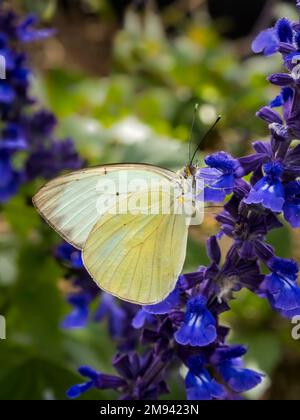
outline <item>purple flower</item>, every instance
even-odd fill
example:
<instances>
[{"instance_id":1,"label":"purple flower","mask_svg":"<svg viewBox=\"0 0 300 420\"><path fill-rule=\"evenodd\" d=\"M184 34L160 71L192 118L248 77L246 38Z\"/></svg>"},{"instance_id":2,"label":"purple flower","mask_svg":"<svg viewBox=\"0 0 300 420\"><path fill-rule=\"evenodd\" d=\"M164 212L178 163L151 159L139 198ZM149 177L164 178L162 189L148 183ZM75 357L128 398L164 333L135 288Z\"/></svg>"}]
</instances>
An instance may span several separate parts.
<instances>
[{"instance_id":1,"label":"purple flower","mask_svg":"<svg viewBox=\"0 0 300 420\"><path fill-rule=\"evenodd\" d=\"M180 305L180 299L183 288L183 284L184 280L183 276L180 276L175 288L163 301L157 304L153 305L148 305L144 306L144 310L149 313L152 314L161 315L169 313L170 311Z\"/></svg>"},{"instance_id":2,"label":"purple flower","mask_svg":"<svg viewBox=\"0 0 300 420\"><path fill-rule=\"evenodd\" d=\"M19 126L13 123L8 123L3 129L1 134L0 141L0 149L5 149L10 151L14 151L23 150L27 148L27 142L23 132L21 130Z\"/></svg>"},{"instance_id":3,"label":"purple flower","mask_svg":"<svg viewBox=\"0 0 300 420\"><path fill-rule=\"evenodd\" d=\"M284 87L293 86L294 84L294 78L288 73L277 73L272 75L268 78L269 82L277 86Z\"/></svg>"},{"instance_id":4,"label":"purple flower","mask_svg":"<svg viewBox=\"0 0 300 420\"><path fill-rule=\"evenodd\" d=\"M0 150L0 203L3 203L7 201L17 193L21 184L22 180L22 174L19 172L13 169L9 154L4 150Z\"/></svg>"},{"instance_id":5,"label":"purple flower","mask_svg":"<svg viewBox=\"0 0 300 420\"><path fill-rule=\"evenodd\" d=\"M253 52L258 53L263 52L267 56L272 55L279 50L280 43L293 43L293 31L291 23L288 19L282 17L277 23L275 27L262 31L255 39L252 44L252 48Z\"/></svg>"},{"instance_id":6,"label":"purple flower","mask_svg":"<svg viewBox=\"0 0 300 420\"><path fill-rule=\"evenodd\" d=\"M244 346L234 345L232 346L219 346L214 352L210 360L213 365L215 365L223 379L233 392L240 393L251 390L261 383L263 375L251 370L245 368L242 358L247 352L247 348Z\"/></svg>"},{"instance_id":7,"label":"purple flower","mask_svg":"<svg viewBox=\"0 0 300 420\"><path fill-rule=\"evenodd\" d=\"M219 214L216 219L221 225L221 231L228 236L235 240L234 245L240 257L245 260L251 260L258 257L267 260L271 258L273 254L272 248L265 242L267 234L272 230L282 227L282 225L271 211L261 211L254 209L250 210L248 206L240 202L240 198L238 196L234 195L224 207L224 211Z\"/></svg>"},{"instance_id":8,"label":"purple flower","mask_svg":"<svg viewBox=\"0 0 300 420\"><path fill-rule=\"evenodd\" d=\"M268 106L266 106L262 108L257 112L257 116L267 122L271 124L273 123L282 124L283 124L283 120L281 116L270 107Z\"/></svg>"},{"instance_id":9,"label":"purple flower","mask_svg":"<svg viewBox=\"0 0 300 420\"><path fill-rule=\"evenodd\" d=\"M300 289L297 283L299 269L297 263L293 261L279 258L272 258L268 265L272 273L266 277L261 289L265 293L271 304L275 309L285 311L292 311L300 308Z\"/></svg>"},{"instance_id":10,"label":"purple flower","mask_svg":"<svg viewBox=\"0 0 300 420\"><path fill-rule=\"evenodd\" d=\"M0 80L0 105L3 104L11 104L14 100L16 96L15 90L9 85L6 81Z\"/></svg>"},{"instance_id":11,"label":"purple flower","mask_svg":"<svg viewBox=\"0 0 300 420\"><path fill-rule=\"evenodd\" d=\"M205 182L205 201L220 202L224 200L227 195L232 193L235 187L237 187L242 183L241 179L244 174L243 169L238 160L233 158L228 154L224 152L220 152L209 156L204 160L208 167L200 170L197 176Z\"/></svg>"},{"instance_id":12,"label":"purple flower","mask_svg":"<svg viewBox=\"0 0 300 420\"><path fill-rule=\"evenodd\" d=\"M140 329L144 327L146 323L147 324L151 324L154 323L156 319L153 315L148 312L143 308L137 312L132 321L132 327L136 329Z\"/></svg>"},{"instance_id":13,"label":"purple flower","mask_svg":"<svg viewBox=\"0 0 300 420\"><path fill-rule=\"evenodd\" d=\"M219 370L222 377L229 387L235 392L240 393L248 391L254 388L262 382L263 375L256 372L252 370L244 368L243 362L238 359L233 359L226 361L222 362L219 366Z\"/></svg>"},{"instance_id":14,"label":"purple flower","mask_svg":"<svg viewBox=\"0 0 300 420\"><path fill-rule=\"evenodd\" d=\"M290 180L298 178L300 175L300 144L295 147L289 148L286 154L284 161L284 174L287 179Z\"/></svg>"},{"instance_id":15,"label":"purple flower","mask_svg":"<svg viewBox=\"0 0 300 420\"><path fill-rule=\"evenodd\" d=\"M264 207L271 210L276 213L280 213L282 211L285 201L285 195L284 188L281 181L281 178L283 174L283 165L279 162L275 162L271 163L268 163L264 165L265 176L256 183L250 192L248 197L244 201L247 205L254 204L260 204Z\"/></svg>"},{"instance_id":16,"label":"purple flower","mask_svg":"<svg viewBox=\"0 0 300 420\"><path fill-rule=\"evenodd\" d=\"M185 381L187 397L188 400L205 400L222 399L225 395L224 388L213 379L208 372L204 367L203 360L199 357L191 357L188 362L189 371L186 377Z\"/></svg>"},{"instance_id":17,"label":"purple flower","mask_svg":"<svg viewBox=\"0 0 300 420\"><path fill-rule=\"evenodd\" d=\"M42 40L50 37L54 35L55 31L56 30L50 29L42 29L38 30L33 27L38 23L37 17L33 15L29 15L31 16L27 16L17 27L16 30L16 34L20 41L23 42L27 43L28 42L32 42L38 40Z\"/></svg>"},{"instance_id":18,"label":"purple flower","mask_svg":"<svg viewBox=\"0 0 300 420\"><path fill-rule=\"evenodd\" d=\"M56 258L71 268L76 269L83 269L84 267L82 257L82 252L75 248L71 245L67 243L61 243L56 249L55 254Z\"/></svg>"},{"instance_id":19,"label":"purple flower","mask_svg":"<svg viewBox=\"0 0 300 420\"><path fill-rule=\"evenodd\" d=\"M29 16L20 22L15 13L0 8L0 54L6 59L6 80L0 80L0 113L1 119L0 150L1 154L9 157L1 158L2 172L6 174L1 179L0 193L2 202L7 201L17 193L20 184L30 181L38 177L51 178L57 175L64 169L77 169L81 167L82 163L71 140L60 141L54 138L55 118L52 114L46 111L30 112L30 108L35 102L29 95L31 72L27 65L27 56L21 52L20 43L46 38L53 34L53 30L38 30L33 27L37 22L35 17ZM24 167L17 172L12 169L11 161L19 150L24 150Z\"/></svg>"},{"instance_id":20,"label":"purple flower","mask_svg":"<svg viewBox=\"0 0 300 420\"><path fill-rule=\"evenodd\" d=\"M204 196L204 201L218 202L223 201L227 194L231 194L235 188L241 185L241 179L244 174L243 169L238 160L233 158L228 153L220 152L209 156L205 159L205 163L209 167L200 169L198 174L198 178L203 180L205 185Z\"/></svg>"},{"instance_id":21,"label":"purple flower","mask_svg":"<svg viewBox=\"0 0 300 420\"><path fill-rule=\"evenodd\" d=\"M57 120L54 114L46 110L40 110L32 115L30 119L26 121L26 128L29 133L30 131L30 144L35 147L38 147L41 142L42 137L47 137L51 135L57 124Z\"/></svg>"},{"instance_id":22,"label":"purple flower","mask_svg":"<svg viewBox=\"0 0 300 420\"><path fill-rule=\"evenodd\" d=\"M6 72L13 69L14 65L15 58L11 51L10 51L8 43L9 42L8 39L7 35L2 32L0 32L0 55L4 58L5 62L5 70Z\"/></svg>"},{"instance_id":23,"label":"purple flower","mask_svg":"<svg viewBox=\"0 0 300 420\"><path fill-rule=\"evenodd\" d=\"M76 397L90 388L118 390L122 399L155 399L167 392L166 375L173 361L184 363L189 369L185 382L188 400L239 399L238 394L249 390L261 383L263 375L246 368L242 358L248 350L243 346L230 346L225 343L230 329L220 326L219 315L228 310L235 293L245 287L260 296L268 298L272 307L283 315L289 317L300 313L300 289L297 284L298 266L294 261L277 258L274 250L267 242L268 233L273 229L282 227L276 214L283 212L285 217L293 227L299 227L300 197L300 146L293 147L292 141L300 138L300 116L299 83L293 72L295 53L300 50L300 24L295 24L286 19L280 19L275 27L261 33L253 43L253 50L269 55L278 51L282 54L287 73L277 73L269 77L270 82L281 87L281 92L270 104L259 111L258 116L267 122L270 133L270 142L256 141L253 146L256 153L236 160L225 152L215 153L205 159L207 166L196 175L205 182L205 200L215 202L224 200L228 194L232 196L216 219L221 225L221 232L207 240L207 253L211 261L207 267L202 266L194 273L181 275L173 292L160 304L141 307L118 301L110 295L100 292L80 265L79 255L73 255L74 250L62 247L57 257L68 266L71 283L80 290L69 297L74 309L69 318L69 325L85 325L89 316L89 305L100 297L101 301L95 317L98 321L107 320L110 333L117 343L119 352L112 362L118 376L103 375L87 367L80 371L90 380L81 385L75 385L69 392L69 397ZM23 119L20 135L24 135L30 150L25 170L28 180L38 176L51 177L63 168L75 168L80 162L71 142L59 142L53 138L54 118L46 113ZM26 86L28 74L21 59L15 77L19 85ZM233 241L229 250L224 256L218 240L225 234ZM0 37L0 47L7 48L7 40ZM270 269L271 275L264 275L263 265ZM9 100L3 107L4 115L10 107ZM242 178L251 174L251 185ZM22 95L22 103L29 101L27 95ZM3 21L3 27L11 27L11 23ZM282 107L282 112L275 112L274 107ZM223 384L216 382L216 376Z\"/></svg>"},{"instance_id":24,"label":"purple flower","mask_svg":"<svg viewBox=\"0 0 300 420\"><path fill-rule=\"evenodd\" d=\"M127 314L117 302L117 300L112 296L106 293L101 293L101 302L96 312L95 317L95 321L101 321L107 318L108 322L109 332L113 339L117 339L122 337L126 324L127 318Z\"/></svg>"},{"instance_id":25,"label":"purple flower","mask_svg":"<svg viewBox=\"0 0 300 420\"><path fill-rule=\"evenodd\" d=\"M72 399L77 398L87 391L93 388L101 389L103 390L107 389L111 389L116 390L126 385L125 381L117 376L100 373L96 371L90 367L86 366L82 366L78 371L83 376L89 379L87 382L80 384L75 385L70 388L67 392L67 396Z\"/></svg>"},{"instance_id":26,"label":"purple flower","mask_svg":"<svg viewBox=\"0 0 300 420\"><path fill-rule=\"evenodd\" d=\"M82 162L76 151L73 142L68 139L63 141L53 141L47 148L45 145L41 145L38 149L32 152L27 161L26 168L27 176L29 180L36 178L40 176L45 178L50 179L56 176L64 169L75 170L82 167Z\"/></svg>"},{"instance_id":27,"label":"purple flower","mask_svg":"<svg viewBox=\"0 0 300 420\"><path fill-rule=\"evenodd\" d=\"M113 365L120 377L123 378L126 383L122 391L122 400L148 400L157 399L159 395L164 394L168 392L167 386L164 379L166 368L172 360L169 350L167 349L158 354L152 351L149 351L140 356L135 352L131 352L127 354L117 354L113 361Z\"/></svg>"},{"instance_id":28,"label":"purple flower","mask_svg":"<svg viewBox=\"0 0 300 420\"><path fill-rule=\"evenodd\" d=\"M67 315L61 323L61 327L65 329L79 329L85 327L87 324L89 316L89 304L91 301L91 296L87 293L80 293L69 296L68 301L73 307L73 309L70 314Z\"/></svg>"},{"instance_id":29,"label":"purple flower","mask_svg":"<svg viewBox=\"0 0 300 420\"><path fill-rule=\"evenodd\" d=\"M183 324L175 334L176 342L182 345L200 346L205 346L214 342L217 338L216 321L206 306L207 302L205 298L201 296L191 298L187 303L187 309Z\"/></svg>"},{"instance_id":30,"label":"purple flower","mask_svg":"<svg viewBox=\"0 0 300 420\"><path fill-rule=\"evenodd\" d=\"M285 186L285 195L286 201L283 209L285 218L290 224L294 228L300 228L300 181L293 181Z\"/></svg>"},{"instance_id":31,"label":"purple flower","mask_svg":"<svg viewBox=\"0 0 300 420\"><path fill-rule=\"evenodd\" d=\"M284 105L293 98L294 94L294 90L288 87L284 87L281 91L281 92L270 104L270 105L272 108L281 107Z\"/></svg>"}]
</instances>

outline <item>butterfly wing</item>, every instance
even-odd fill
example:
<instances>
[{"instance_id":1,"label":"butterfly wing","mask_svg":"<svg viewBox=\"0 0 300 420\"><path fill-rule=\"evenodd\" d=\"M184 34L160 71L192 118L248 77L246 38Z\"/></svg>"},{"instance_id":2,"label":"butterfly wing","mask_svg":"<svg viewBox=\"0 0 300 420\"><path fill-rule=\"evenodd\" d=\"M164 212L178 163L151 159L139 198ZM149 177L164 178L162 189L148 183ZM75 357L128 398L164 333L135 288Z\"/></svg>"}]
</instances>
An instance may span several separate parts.
<instances>
[{"instance_id":1,"label":"butterfly wing","mask_svg":"<svg viewBox=\"0 0 300 420\"><path fill-rule=\"evenodd\" d=\"M94 227L85 245L83 252L83 258L85 266L98 285L104 290L122 299L133 303L145 305L153 304L162 301L174 288L179 275L182 270L185 258L188 232L188 224L184 214L161 214L104 214ZM141 192L138 197L133 196L134 199L143 201L148 192ZM166 193L160 193L158 199L160 203L166 198Z\"/></svg>"},{"instance_id":2,"label":"butterfly wing","mask_svg":"<svg viewBox=\"0 0 300 420\"><path fill-rule=\"evenodd\" d=\"M101 216L106 210L105 201L111 199L112 194L117 193L118 186L120 175L126 175L128 181L135 179L141 179L146 181L163 179L171 182L177 175L171 171L155 166L143 164L117 164L81 170L59 177L47 183L33 198L33 203L41 215L55 231L68 242L78 249L83 249L85 243L91 231ZM108 185L113 185L115 191L106 191ZM102 200L99 206L99 199Z\"/></svg>"}]
</instances>

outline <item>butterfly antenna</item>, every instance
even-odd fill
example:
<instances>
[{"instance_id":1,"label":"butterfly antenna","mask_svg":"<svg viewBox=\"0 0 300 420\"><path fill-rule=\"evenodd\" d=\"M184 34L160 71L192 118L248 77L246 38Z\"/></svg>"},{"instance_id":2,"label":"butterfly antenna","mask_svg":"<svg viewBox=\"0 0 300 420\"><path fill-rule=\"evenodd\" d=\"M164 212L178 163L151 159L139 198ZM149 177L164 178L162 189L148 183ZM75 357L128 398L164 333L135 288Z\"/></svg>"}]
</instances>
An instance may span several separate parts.
<instances>
[{"instance_id":1,"label":"butterfly antenna","mask_svg":"<svg viewBox=\"0 0 300 420\"><path fill-rule=\"evenodd\" d=\"M191 159L191 155L192 139L192 135L194 130L196 119L197 112L199 108L199 103L196 103L194 107L193 116L192 124L191 127L189 137L189 162Z\"/></svg>"},{"instance_id":2,"label":"butterfly antenna","mask_svg":"<svg viewBox=\"0 0 300 420\"><path fill-rule=\"evenodd\" d=\"M190 166L192 165L194 160L197 153L200 148L200 147L210 135L221 119L223 117L219 116L218 117L214 123L203 137L197 147L191 159L190 160Z\"/></svg>"}]
</instances>

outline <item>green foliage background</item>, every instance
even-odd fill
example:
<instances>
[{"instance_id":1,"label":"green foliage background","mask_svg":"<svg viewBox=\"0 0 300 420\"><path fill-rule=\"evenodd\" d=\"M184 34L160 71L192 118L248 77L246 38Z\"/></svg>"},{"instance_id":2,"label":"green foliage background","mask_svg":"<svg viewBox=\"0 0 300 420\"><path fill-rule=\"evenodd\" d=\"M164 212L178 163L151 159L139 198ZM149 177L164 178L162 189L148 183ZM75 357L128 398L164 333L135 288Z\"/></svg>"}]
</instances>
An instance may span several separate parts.
<instances>
[{"instance_id":1,"label":"green foliage background","mask_svg":"<svg viewBox=\"0 0 300 420\"><path fill-rule=\"evenodd\" d=\"M146 162L176 169L184 165L188 152L187 142L194 103L199 102L199 116L193 138L195 145L216 115L223 114L222 123L205 145L205 153L222 149L239 156L251 150L251 142L267 135L265 125L255 117L255 112L272 99L277 91L266 83L266 75L281 68L277 58L253 57L250 52L242 53L236 45L220 38L205 12L201 11L188 20L173 13L159 15L150 10L141 18L132 8L128 10L122 27L116 25L112 12L104 1L85 0L87 5L99 19L98 25L110 25L114 28L109 69L101 71L101 61L106 59L99 50L99 73L85 69L84 63L74 65L58 33L56 38L29 52L35 69L32 92L59 117L58 136L71 136L89 165L125 161ZM43 181L23 188L19 195L3 207L0 218L0 313L7 318L7 340L0 342L0 399L65 399L65 390L80 380L75 371L80 364L90 365L107 372L111 371L110 360L116 348L106 333L106 325L91 323L85 330L64 331L58 326L70 307L64 301L62 289L64 271L53 258L53 248L59 239L41 220L29 204L30 198ZM233 327L232 341L246 343L250 346L248 362L268 375L268 381L249 398L300 398L297 372L300 368L300 343L291 339L291 324L271 312L267 303L247 292L241 292L232 304L232 311L224 316L224 321ZM205 225L191 231L185 270L191 270L206 262L205 243L207 236L218 229L211 215L206 217ZM271 235L270 239L281 256L300 258L299 233L292 233L287 227ZM57 23L57 2L50 0L39 2L28 0L14 4L25 11L35 11L52 26ZM183 384L174 373L171 400L184 398ZM83 398L114 399L115 394L91 392ZM166 25L174 20L178 30L175 36L166 36Z\"/></svg>"}]
</instances>

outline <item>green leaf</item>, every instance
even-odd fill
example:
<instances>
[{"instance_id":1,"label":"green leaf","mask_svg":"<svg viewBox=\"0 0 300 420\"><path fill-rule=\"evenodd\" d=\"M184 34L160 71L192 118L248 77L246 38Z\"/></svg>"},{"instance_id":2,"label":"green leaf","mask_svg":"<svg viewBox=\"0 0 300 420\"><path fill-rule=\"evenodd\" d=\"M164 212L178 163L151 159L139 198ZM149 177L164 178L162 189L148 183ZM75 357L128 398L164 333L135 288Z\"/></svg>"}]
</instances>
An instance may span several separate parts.
<instances>
[{"instance_id":1,"label":"green leaf","mask_svg":"<svg viewBox=\"0 0 300 420\"><path fill-rule=\"evenodd\" d=\"M285 224L284 228L272 230L269 234L267 240L275 249L277 255L283 258L292 258L292 240L289 227Z\"/></svg>"},{"instance_id":2,"label":"green leaf","mask_svg":"<svg viewBox=\"0 0 300 420\"><path fill-rule=\"evenodd\" d=\"M22 340L23 337L42 353L48 354L50 347L52 357L61 357L61 336L58 326L62 317L63 311L63 300L57 286L58 279L62 276L62 271L46 247L36 244L26 243L21 247L18 264L18 279L13 291L13 304L7 314L7 319L10 338Z\"/></svg>"},{"instance_id":3,"label":"green leaf","mask_svg":"<svg viewBox=\"0 0 300 420\"><path fill-rule=\"evenodd\" d=\"M15 233L21 237L26 238L30 232L31 232L40 225L40 218L38 214L35 210L32 205L27 203L26 198L22 195L17 195L4 205L4 215L6 219L9 223L12 229Z\"/></svg>"},{"instance_id":4,"label":"green leaf","mask_svg":"<svg viewBox=\"0 0 300 420\"><path fill-rule=\"evenodd\" d=\"M200 265L204 265L208 264L209 260L207 256L206 247L204 244L197 242L193 239L189 238L188 242L186 259L184 267L184 272L191 272L196 271L196 270Z\"/></svg>"},{"instance_id":5,"label":"green leaf","mask_svg":"<svg viewBox=\"0 0 300 420\"><path fill-rule=\"evenodd\" d=\"M67 399L66 392L72 385L83 382L84 378L81 377L67 367L51 361L41 358L39 354L33 355L24 348L0 343L0 360L1 364L0 377L0 400L41 400L54 399L63 400ZM102 395L96 391L91 391L82 397L82 399L100 399ZM103 396L107 396L106 392Z\"/></svg>"}]
</instances>

